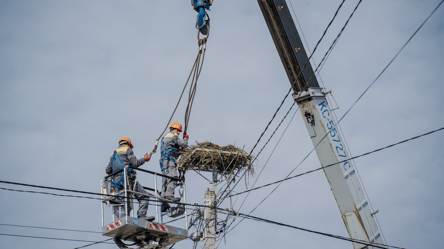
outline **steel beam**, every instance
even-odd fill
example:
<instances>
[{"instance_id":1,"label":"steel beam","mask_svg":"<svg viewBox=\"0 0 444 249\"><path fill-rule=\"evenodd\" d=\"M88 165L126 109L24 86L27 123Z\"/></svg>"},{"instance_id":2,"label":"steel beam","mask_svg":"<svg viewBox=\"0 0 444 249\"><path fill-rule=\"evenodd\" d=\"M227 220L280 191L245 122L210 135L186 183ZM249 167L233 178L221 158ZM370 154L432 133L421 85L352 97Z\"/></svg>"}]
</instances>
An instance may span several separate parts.
<instances>
[{"instance_id":1,"label":"steel beam","mask_svg":"<svg viewBox=\"0 0 444 249\"><path fill-rule=\"evenodd\" d=\"M280 57L287 74L287 75L295 93L298 93L312 87L320 87L313 72L312 66L308 60L307 54L298 33L285 0L258 0L258 2ZM303 68L302 74L300 73Z\"/></svg>"}]
</instances>

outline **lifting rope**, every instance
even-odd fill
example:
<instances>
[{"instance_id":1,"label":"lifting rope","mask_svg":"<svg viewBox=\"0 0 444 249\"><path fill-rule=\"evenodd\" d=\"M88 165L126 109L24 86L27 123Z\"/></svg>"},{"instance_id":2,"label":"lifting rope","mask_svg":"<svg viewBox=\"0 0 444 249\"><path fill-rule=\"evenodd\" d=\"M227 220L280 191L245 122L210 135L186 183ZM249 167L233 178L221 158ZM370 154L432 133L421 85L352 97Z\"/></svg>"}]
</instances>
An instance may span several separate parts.
<instances>
[{"instance_id":1,"label":"lifting rope","mask_svg":"<svg viewBox=\"0 0 444 249\"><path fill-rule=\"evenodd\" d=\"M179 105L185 91L192 75L193 75L189 91L188 100L187 106L185 114L184 130L184 134L186 134L193 104L197 88L197 83L203 66L205 55L206 49L206 45L209 35L209 26L208 28L208 34L205 38L200 38L199 31L197 36L198 40L199 50L192 68L187 80L182 91L178 101L172 114L168 121L166 126L160 135L156 140L155 146L150 154L150 158L157 151L158 143L169 126L172 119Z\"/></svg>"}]
</instances>

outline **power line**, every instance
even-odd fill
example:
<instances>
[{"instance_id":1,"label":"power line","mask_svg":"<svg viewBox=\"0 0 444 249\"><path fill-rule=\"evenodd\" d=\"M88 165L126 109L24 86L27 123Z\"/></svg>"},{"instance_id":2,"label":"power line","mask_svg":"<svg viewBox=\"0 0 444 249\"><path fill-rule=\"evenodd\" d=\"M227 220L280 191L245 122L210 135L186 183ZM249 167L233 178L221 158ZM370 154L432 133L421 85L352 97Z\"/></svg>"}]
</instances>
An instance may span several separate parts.
<instances>
[{"instance_id":1,"label":"power line","mask_svg":"<svg viewBox=\"0 0 444 249\"><path fill-rule=\"evenodd\" d=\"M84 191L70 189L60 188L45 186L30 184L14 182L0 180L0 183L4 183L9 184L18 185L30 187L41 188L55 190L61 191L70 192L80 193L93 195L106 196L112 197L114 196L100 193Z\"/></svg>"},{"instance_id":2,"label":"power line","mask_svg":"<svg viewBox=\"0 0 444 249\"><path fill-rule=\"evenodd\" d=\"M267 165L269 161L280 142L287 130L292 121L298 110L298 108L293 115L291 119L287 125L287 126L276 144L268 158L259 175L256 179L254 183L253 184L252 188L253 188L258 179L262 173L264 169ZM239 207L238 211L239 213L241 209L249 195L250 194L248 194L243 201L240 207ZM226 229L229 229L233 223L234 223L236 219L234 217L234 220L228 225Z\"/></svg>"},{"instance_id":3,"label":"power line","mask_svg":"<svg viewBox=\"0 0 444 249\"><path fill-rule=\"evenodd\" d=\"M0 180L0 183L12 184L17 185L32 187L38 188L55 189L62 189L63 191L80 192L84 192L86 191L82 191L74 190L59 188L44 186L21 183L16 182L4 181ZM103 199L95 198L91 198L83 196L64 195L60 195L46 192L30 191L21 190L13 189L0 188L1 189L10 191L25 192L29 193L48 194L58 196L68 197L83 198L101 200ZM190 203L174 202L174 204L178 204L187 206L202 207L208 207L205 205L201 205L196 203L192 204ZM93 194L107 196L116 197L112 195L107 195L99 193L89 192L85 193ZM157 200L151 200L151 199L147 201L150 202L160 202ZM134 197L126 197L129 199L134 199L138 199ZM158 204L148 204L154 206ZM121 198L125 198L124 196L120 196ZM219 209L222 210L227 211L224 209ZM186 208L189 209L191 208Z\"/></svg>"},{"instance_id":4,"label":"power line","mask_svg":"<svg viewBox=\"0 0 444 249\"><path fill-rule=\"evenodd\" d=\"M27 193L33 193L44 194L56 196L61 197L68 197L81 198L97 200L102 200L102 199L94 197L83 196L71 195L67 195L51 193L47 192L33 191L26 190L12 189L0 187L1 190L11 191Z\"/></svg>"},{"instance_id":5,"label":"power line","mask_svg":"<svg viewBox=\"0 0 444 249\"><path fill-rule=\"evenodd\" d=\"M265 164L262 168L258 176L255 180L251 188L253 188L261 175L263 171L267 165L270 159L274 153L281 140L285 134L288 128L297 112L298 112L299 108L298 108L293 115L291 119L288 123L284 131L273 149L267 160ZM248 194L243 201L238 211L241 209L245 202L248 197ZM233 189L230 189L232 190L228 193L227 194L224 199L230 194ZM277 127L276 129L272 135L272 137L277 130ZM282 125L283 119L279 125L280 127L281 123ZM267 142L267 143L270 141L271 137L270 138ZM288 115L288 111L287 114L285 115ZM288 110L291 111L291 110L292 109ZM265 145L264 146L265 148Z\"/></svg>"},{"instance_id":6,"label":"power line","mask_svg":"<svg viewBox=\"0 0 444 249\"><path fill-rule=\"evenodd\" d=\"M108 241L113 239L114 238L110 238L102 241L99 241L89 244L79 247L74 248L74 249L78 249L87 247L98 244L105 243Z\"/></svg>"},{"instance_id":7,"label":"power line","mask_svg":"<svg viewBox=\"0 0 444 249\"><path fill-rule=\"evenodd\" d=\"M361 157L375 153L407 142L410 141L417 139L421 137L429 135L439 131L444 130L444 127L437 129L408 139L377 149L360 155L349 158L349 159L337 162L338 163L331 164L318 168L290 177L285 178L281 180L264 185L253 189L251 189L228 196L231 197L245 193L259 189L265 187L272 185L292 179L298 177L311 173L330 167L334 166L334 165L338 164Z\"/></svg>"},{"instance_id":8,"label":"power line","mask_svg":"<svg viewBox=\"0 0 444 249\"><path fill-rule=\"evenodd\" d=\"M96 241L81 240L73 239L58 238L48 237L32 236L24 235L10 234L6 234L0 233L0 236L4 236L21 237L28 238L41 239L54 240L65 241L78 242L95 243ZM114 244L115 243L103 242L104 243L110 244Z\"/></svg>"},{"instance_id":9,"label":"power line","mask_svg":"<svg viewBox=\"0 0 444 249\"><path fill-rule=\"evenodd\" d=\"M255 158L252 163L257 159L263 150L268 144L286 118L292 109L295 105L296 102L294 102L283 118L278 125L267 141L261 149L258 154ZM221 204L225 198L226 197L230 194L237 185L236 183L235 186L226 194L224 198L222 198L223 192L220 195L220 199L222 199ZM258 176L253 184L253 187L261 175L264 168L262 168L262 169ZM299 108L298 108L295 113L296 115L296 113ZM286 130L288 128L288 124L287 126ZM243 176L242 174L241 179ZM293 116L294 118L294 115ZM279 145L279 142L278 143Z\"/></svg>"},{"instance_id":10,"label":"power line","mask_svg":"<svg viewBox=\"0 0 444 249\"><path fill-rule=\"evenodd\" d=\"M386 249L388 247L400 249L404 249L406 248L396 247L398 246L385 245L377 243L366 242L366 241L354 239L347 237L336 235L331 234L313 230L311 230L295 226L283 223L270 220L262 218L244 214L239 214L239 215L244 217L245 218L253 220L281 226L295 229L300 230L307 232L325 236L334 238L348 241L378 248L382 248Z\"/></svg>"},{"instance_id":11,"label":"power line","mask_svg":"<svg viewBox=\"0 0 444 249\"><path fill-rule=\"evenodd\" d=\"M296 81L292 83L290 88L289 90L282 101L280 105L274 114L264 130L260 136L256 143L253 147L250 153L251 155L254 150L269 127L282 106L287 98L291 92L293 86L296 82L299 77L301 76L307 65L317 49L321 41L322 41L331 25L334 21L345 0L342 1L342 2L335 13L332 19L327 26L322 36L321 37L318 41L313 51L305 64L303 68L297 77Z\"/></svg>"},{"instance_id":12,"label":"power line","mask_svg":"<svg viewBox=\"0 0 444 249\"><path fill-rule=\"evenodd\" d=\"M93 231L77 230L68 229L56 228L45 227L35 226L20 225L10 224L6 224L0 223L0 226L4 226L17 227L25 228L42 229L50 230L63 231L77 232L90 233L99 233L101 234L102 232Z\"/></svg>"}]
</instances>

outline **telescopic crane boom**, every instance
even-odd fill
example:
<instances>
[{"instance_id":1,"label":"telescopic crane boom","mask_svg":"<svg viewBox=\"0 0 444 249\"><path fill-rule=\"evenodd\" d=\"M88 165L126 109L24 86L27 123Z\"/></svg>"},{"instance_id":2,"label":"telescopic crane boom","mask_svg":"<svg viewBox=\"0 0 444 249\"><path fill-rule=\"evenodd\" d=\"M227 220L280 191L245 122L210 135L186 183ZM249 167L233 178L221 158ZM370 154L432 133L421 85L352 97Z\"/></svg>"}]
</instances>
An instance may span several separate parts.
<instances>
[{"instance_id":1,"label":"telescopic crane boom","mask_svg":"<svg viewBox=\"0 0 444 249\"><path fill-rule=\"evenodd\" d=\"M339 208L344 223L351 239L384 245L379 229L374 218L367 199L362 189L361 184L345 146L343 140L330 109L325 90L319 86L305 50L285 0L257 0L269 29L294 92L293 97L297 103L321 164L323 167L328 165L335 164L334 166L326 167L324 171ZM352 243L355 249L367 247L361 243Z\"/></svg>"}]
</instances>

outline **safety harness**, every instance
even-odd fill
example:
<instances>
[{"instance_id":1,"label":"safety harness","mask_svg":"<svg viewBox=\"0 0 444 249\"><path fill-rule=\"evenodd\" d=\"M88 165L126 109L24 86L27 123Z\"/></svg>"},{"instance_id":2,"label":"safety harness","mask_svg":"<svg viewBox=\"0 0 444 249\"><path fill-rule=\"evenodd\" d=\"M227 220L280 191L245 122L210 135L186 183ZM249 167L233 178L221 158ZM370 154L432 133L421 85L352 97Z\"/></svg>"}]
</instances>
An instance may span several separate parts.
<instances>
[{"instance_id":1,"label":"safety harness","mask_svg":"<svg viewBox=\"0 0 444 249\"><path fill-rule=\"evenodd\" d=\"M119 182L117 182L113 180L111 184L120 190L123 189L124 180L124 176L123 172L120 173L115 176L121 176L121 178ZM123 167L117 155L117 151L114 151L114 153L112 157L111 158L111 165L112 173L114 173L113 170L113 163L115 159L121 170ZM128 171L129 174L133 172L133 169L131 168L129 168Z\"/></svg>"},{"instance_id":2,"label":"safety harness","mask_svg":"<svg viewBox=\"0 0 444 249\"><path fill-rule=\"evenodd\" d=\"M165 168L163 166L163 161L167 158L171 161L175 163L175 161L173 157L171 157L171 155L172 153L175 158L177 155L177 148L173 147L166 151L165 148L164 143L162 138L161 142L162 150L162 158L160 160L160 167L163 173L165 170Z\"/></svg>"}]
</instances>

